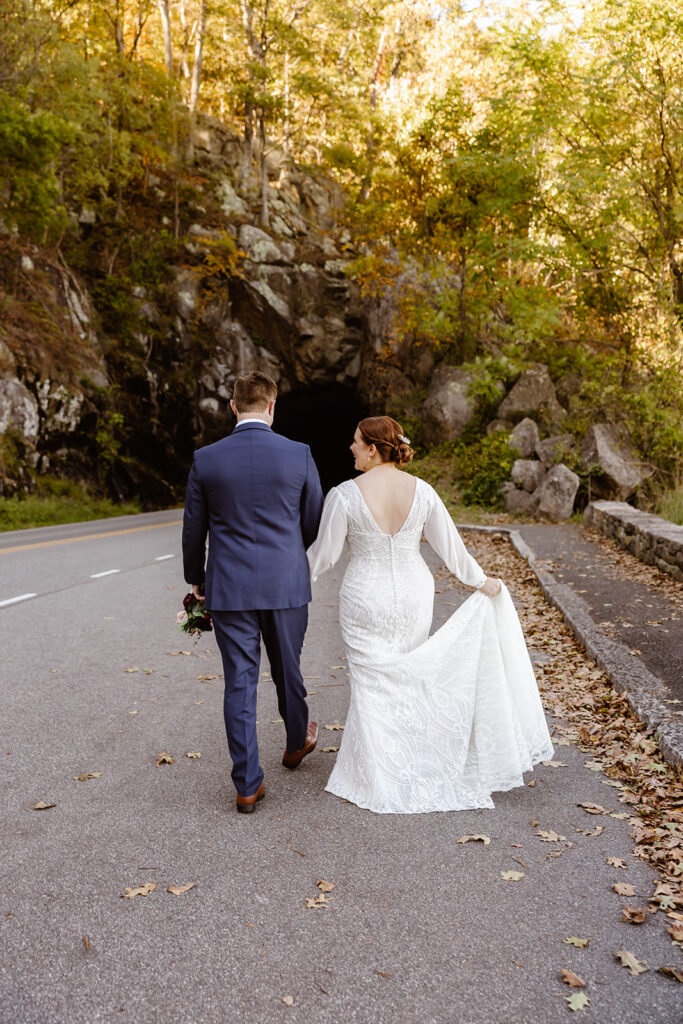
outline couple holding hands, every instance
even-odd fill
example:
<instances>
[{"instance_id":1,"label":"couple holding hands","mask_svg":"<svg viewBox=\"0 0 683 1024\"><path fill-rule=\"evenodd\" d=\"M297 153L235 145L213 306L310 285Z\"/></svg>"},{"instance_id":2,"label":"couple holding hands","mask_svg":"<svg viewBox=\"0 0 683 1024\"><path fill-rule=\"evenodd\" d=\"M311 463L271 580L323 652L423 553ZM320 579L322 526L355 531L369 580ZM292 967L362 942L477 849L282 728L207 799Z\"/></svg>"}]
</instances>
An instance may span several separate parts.
<instances>
[{"instance_id":1,"label":"couple holding hands","mask_svg":"<svg viewBox=\"0 0 683 1024\"><path fill-rule=\"evenodd\" d=\"M350 672L350 703L340 750L326 790L378 814L493 808L491 793L523 785L522 774L554 753L533 671L513 602L503 582L488 577L466 549L443 502L429 484L399 469L413 458L410 443L395 420L385 415L361 420L350 447L361 476L332 488L325 500L309 447L272 432L277 390L274 380L257 371L236 379L231 407L238 421L230 436L196 451L187 484L183 529L184 576L198 598L203 587L222 658L225 677L224 714L238 812L250 813L265 794L256 733L257 685L263 639L287 736L282 765L294 770L316 746L319 727L309 719L300 661L311 596L311 581L338 562L346 543L350 556L340 591L339 616ZM419 550L423 536L453 574L476 590L431 637L434 580Z\"/></svg>"}]
</instances>

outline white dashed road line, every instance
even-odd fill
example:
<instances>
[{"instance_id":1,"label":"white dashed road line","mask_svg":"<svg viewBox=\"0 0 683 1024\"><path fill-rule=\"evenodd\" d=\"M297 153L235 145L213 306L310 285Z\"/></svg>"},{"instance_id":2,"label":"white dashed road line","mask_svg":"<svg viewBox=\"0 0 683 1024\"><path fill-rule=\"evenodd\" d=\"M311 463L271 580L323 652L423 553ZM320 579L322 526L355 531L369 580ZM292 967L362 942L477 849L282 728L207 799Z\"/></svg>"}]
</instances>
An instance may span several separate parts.
<instances>
[{"instance_id":1,"label":"white dashed road line","mask_svg":"<svg viewBox=\"0 0 683 1024\"><path fill-rule=\"evenodd\" d=\"M14 604L37 596L37 593L28 593L11 598L0 601L0 607Z\"/></svg>"},{"instance_id":2,"label":"white dashed road line","mask_svg":"<svg viewBox=\"0 0 683 1024\"><path fill-rule=\"evenodd\" d=\"M119 573L121 571L118 569L111 569L106 571L90 575L90 579L95 579L103 577L110 575Z\"/></svg>"},{"instance_id":3,"label":"white dashed road line","mask_svg":"<svg viewBox=\"0 0 683 1024\"><path fill-rule=\"evenodd\" d=\"M176 556L173 554L165 554L167 555L158 556L153 560L157 562L161 561L174 558Z\"/></svg>"}]
</instances>

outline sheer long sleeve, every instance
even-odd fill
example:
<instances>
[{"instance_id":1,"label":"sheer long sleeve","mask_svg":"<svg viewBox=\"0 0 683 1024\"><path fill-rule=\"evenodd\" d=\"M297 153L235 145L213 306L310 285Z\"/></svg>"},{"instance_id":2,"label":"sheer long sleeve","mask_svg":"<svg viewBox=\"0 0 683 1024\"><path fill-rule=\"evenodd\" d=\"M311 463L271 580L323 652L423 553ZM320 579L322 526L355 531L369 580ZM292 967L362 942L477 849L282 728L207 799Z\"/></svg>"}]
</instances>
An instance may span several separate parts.
<instances>
[{"instance_id":1,"label":"sheer long sleeve","mask_svg":"<svg viewBox=\"0 0 683 1024\"><path fill-rule=\"evenodd\" d=\"M434 490L431 510L424 526L424 536L437 555L441 558L447 567L462 582L477 589L483 585L487 577L485 572L468 552L445 505Z\"/></svg>"},{"instance_id":2,"label":"sheer long sleeve","mask_svg":"<svg viewBox=\"0 0 683 1024\"><path fill-rule=\"evenodd\" d=\"M317 538L307 550L311 578L314 582L319 575L331 568L337 562L341 555L347 534L347 520L344 502L337 488L332 488L326 497L323 509Z\"/></svg>"}]
</instances>

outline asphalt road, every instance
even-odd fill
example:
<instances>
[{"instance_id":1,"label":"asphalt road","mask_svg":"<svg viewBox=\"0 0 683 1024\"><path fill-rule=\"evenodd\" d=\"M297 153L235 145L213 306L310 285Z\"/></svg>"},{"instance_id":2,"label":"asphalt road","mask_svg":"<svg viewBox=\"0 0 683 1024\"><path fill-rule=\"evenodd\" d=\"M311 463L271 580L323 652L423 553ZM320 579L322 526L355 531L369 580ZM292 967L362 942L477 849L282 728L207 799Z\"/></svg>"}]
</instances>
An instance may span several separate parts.
<instances>
[{"instance_id":1,"label":"asphalt road","mask_svg":"<svg viewBox=\"0 0 683 1024\"><path fill-rule=\"evenodd\" d=\"M604 832L594 839L576 832L596 824L576 803L587 800L623 811L601 775L583 767L586 755L561 745L554 756L567 767L539 767L535 785L497 796L495 810L405 816L371 814L323 792L335 753L318 750L294 773L279 765L285 738L266 664L259 692L259 731L267 795L252 816L236 815L222 720L221 680L219 658L211 634L196 645L179 634L173 622L187 588L182 579L178 512L0 535L0 669L3 823L0 839L0 1020L5 1024L83 1024L111 1020L164 1024L358 1021L372 1024L552 1024L571 1018L558 972L566 967L585 977L591 1004L575 1018L604 1024L672 1024L682 1018L680 986L656 973L657 966L680 962L658 914L637 928L620 922L621 903L645 904L655 874L634 856L627 821L601 816ZM317 582L303 659L313 717L321 724L320 746L338 746L340 733L322 727L344 721L349 689L336 617L340 567ZM651 970L634 978L613 959L617 949L631 949ZM305 909L321 878L334 884L328 908ZM438 595L437 622L451 614L458 590ZM621 901L610 887L623 879L635 886L637 897ZM158 887L146 896L120 898L125 889L151 882ZM560 832L568 842L541 843L536 828ZM491 837L490 845L455 840L479 832ZM570 935L591 939L586 949L565 943ZM520 881L503 881L501 871L524 871ZM175 896L166 887L192 883L195 888ZM623 858L627 871L608 866L606 856ZM89 771L103 773L85 782L73 778ZM156 766L162 750L176 762ZM33 811L36 801L56 804L48 810Z\"/></svg>"}]
</instances>

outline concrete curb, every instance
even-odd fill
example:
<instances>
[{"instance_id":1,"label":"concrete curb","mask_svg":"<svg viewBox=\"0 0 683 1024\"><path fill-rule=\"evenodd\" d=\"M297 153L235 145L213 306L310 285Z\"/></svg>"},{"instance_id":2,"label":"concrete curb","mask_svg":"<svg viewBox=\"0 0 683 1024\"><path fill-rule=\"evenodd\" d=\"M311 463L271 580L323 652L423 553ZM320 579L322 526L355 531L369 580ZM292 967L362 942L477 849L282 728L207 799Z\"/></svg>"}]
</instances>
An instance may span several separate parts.
<instances>
[{"instance_id":1,"label":"concrete curb","mask_svg":"<svg viewBox=\"0 0 683 1024\"><path fill-rule=\"evenodd\" d=\"M515 528L507 526L484 526L464 524L458 526L458 530L483 533L506 533L519 554L525 559L536 576L545 596L561 613L565 622L586 651L606 674L615 690L624 694L641 721L654 733L666 760L673 766L683 766L683 723L673 717L664 701L673 696L664 682L650 672L647 668L624 644L606 637L592 619L587 603L567 585L557 581L551 573L540 567L534 551Z\"/></svg>"}]
</instances>

